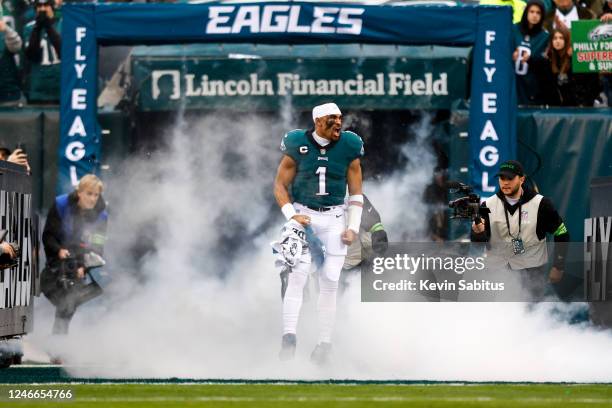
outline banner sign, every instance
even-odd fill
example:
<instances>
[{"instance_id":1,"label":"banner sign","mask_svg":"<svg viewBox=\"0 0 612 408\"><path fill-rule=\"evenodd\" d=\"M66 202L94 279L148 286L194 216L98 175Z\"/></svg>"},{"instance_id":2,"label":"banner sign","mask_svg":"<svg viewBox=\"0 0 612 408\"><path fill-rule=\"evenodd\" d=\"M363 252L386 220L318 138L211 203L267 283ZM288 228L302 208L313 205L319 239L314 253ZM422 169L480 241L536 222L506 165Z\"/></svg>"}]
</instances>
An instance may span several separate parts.
<instances>
[{"instance_id":1,"label":"banner sign","mask_svg":"<svg viewBox=\"0 0 612 408\"><path fill-rule=\"evenodd\" d=\"M571 30L572 48L572 70L576 73L589 73L612 72L612 23L604 23L597 20L581 20L572 22Z\"/></svg>"},{"instance_id":2,"label":"banner sign","mask_svg":"<svg viewBox=\"0 0 612 408\"><path fill-rule=\"evenodd\" d=\"M373 6L332 3L262 3L241 4L133 4L111 3L66 4L63 8L62 53L61 129L58 192L68 192L83 174L97 171L100 151L99 127L96 122L97 74L97 45L159 44L209 42L311 44L334 43L474 45L471 87L470 122L470 142L472 155L471 178L478 193L489 195L495 190L490 183L501 162L515 156L515 124L516 110L514 82L511 60L511 10L506 7L475 6L457 7L415 7ZM397 71L402 74L402 91L409 86L412 94L443 87L433 73L428 85L426 76L408 82L404 72ZM351 66L348 62L343 79L357 82L342 85L343 91L356 92L359 79L351 73ZM313 100L328 101L330 95L312 95ZM390 78L382 76L387 90L391 89ZM379 69L372 72L387 74L396 71ZM381 86L374 81L370 87ZM233 84L227 89L233 92Z\"/></svg>"},{"instance_id":3,"label":"banner sign","mask_svg":"<svg viewBox=\"0 0 612 408\"><path fill-rule=\"evenodd\" d=\"M321 97L329 97L345 109L370 109L374 106L384 109L413 109L418 108L449 109L454 100L466 98L467 68L466 61L459 61L454 58L427 60L377 58L361 59L358 64L347 64L347 59L274 59L227 59L157 60L144 58L132 60L132 72L135 83L140 84L139 109L148 111L167 110L177 110L181 104L190 109L215 109L230 108L236 110L279 110L283 104L290 104L296 109L309 109L320 101Z\"/></svg>"}]
</instances>

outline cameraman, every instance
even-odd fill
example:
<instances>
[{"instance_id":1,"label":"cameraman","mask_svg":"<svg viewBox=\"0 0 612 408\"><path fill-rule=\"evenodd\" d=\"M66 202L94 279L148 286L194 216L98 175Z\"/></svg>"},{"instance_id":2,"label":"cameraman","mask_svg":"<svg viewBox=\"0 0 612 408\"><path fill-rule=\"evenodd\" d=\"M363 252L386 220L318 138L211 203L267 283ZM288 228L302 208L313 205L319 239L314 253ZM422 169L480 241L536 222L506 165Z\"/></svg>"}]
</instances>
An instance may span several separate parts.
<instances>
[{"instance_id":1,"label":"cameraman","mask_svg":"<svg viewBox=\"0 0 612 408\"><path fill-rule=\"evenodd\" d=\"M93 281L89 284L85 284L86 271L84 261L84 254L90 251L102 255L106 237L107 217L104 200L102 199L103 183L96 175L89 174L82 178L74 192L56 197L55 203L49 211L43 233L43 241L47 262L41 277L41 287L44 294L56 307L55 322L53 328L53 334L67 334L70 321L78 306L101 294L101 288Z\"/></svg>"},{"instance_id":2,"label":"cameraman","mask_svg":"<svg viewBox=\"0 0 612 408\"><path fill-rule=\"evenodd\" d=\"M485 200L482 206L489 209L490 214L482 214L482 224L472 224L471 241L476 242L489 242L492 252L500 256L507 267L511 270L524 271L523 276L534 284L530 288L534 294L542 295L546 282L545 268L548 261L546 238L547 233L553 234L555 243L569 242L570 236L561 218L550 200L524 186L525 178L523 167L518 161L511 160L502 163L498 174L500 190L494 195ZM556 245L553 265L548 274L548 282L559 283L563 275L567 245Z\"/></svg>"}]
</instances>

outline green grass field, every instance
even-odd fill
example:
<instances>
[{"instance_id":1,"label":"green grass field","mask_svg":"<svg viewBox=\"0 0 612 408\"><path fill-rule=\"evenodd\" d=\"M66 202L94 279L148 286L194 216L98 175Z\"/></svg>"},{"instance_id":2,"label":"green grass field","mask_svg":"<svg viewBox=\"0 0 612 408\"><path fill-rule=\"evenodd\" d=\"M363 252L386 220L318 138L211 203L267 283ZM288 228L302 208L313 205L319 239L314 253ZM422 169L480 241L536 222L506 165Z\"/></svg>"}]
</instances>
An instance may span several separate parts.
<instances>
[{"instance_id":1,"label":"green grass field","mask_svg":"<svg viewBox=\"0 0 612 408\"><path fill-rule=\"evenodd\" d=\"M601 407L612 407L612 385L530 384L361 384L206 384L195 383L189 384L94 384L54 383L42 385L14 384L0 386L0 406L36 407L53 406L80 407L166 407L170 406L183 407L347 407L353 408L386 406L407 407ZM69 400L37 399L10 399L10 390L37 390L71 390L73 398Z\"/></svg>"}]
</instances>

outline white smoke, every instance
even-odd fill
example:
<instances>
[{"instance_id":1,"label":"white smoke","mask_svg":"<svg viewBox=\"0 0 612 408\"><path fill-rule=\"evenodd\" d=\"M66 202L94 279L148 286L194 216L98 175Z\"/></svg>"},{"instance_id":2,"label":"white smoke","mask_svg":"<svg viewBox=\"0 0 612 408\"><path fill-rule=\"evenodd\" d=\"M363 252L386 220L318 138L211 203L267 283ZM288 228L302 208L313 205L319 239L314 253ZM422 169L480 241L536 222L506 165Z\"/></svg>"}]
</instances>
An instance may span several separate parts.
<instances>
[{"instance_id":1,"label":"white smoke","mask_svg":"<svg viewBox=\"0 0 612 408\"><path fill-rule=\"evenodd\" d=\"M400 148L402 158L406 160L406 166L383 180L364 183L364 190L369 198L382 215L385 227L393 241L411 241L426 240L427 214L427 206L422 199L425 189L432 181L432 177L436 163L436 158L432 151L430 146L433 129L431 121L433 117L425 112L413 128L405 129L406 134L413 133L414 137Z\"/></svg>"},{"instance_id":2,"label":"white smoke","mask_svg":"<svg viewBox=\"0 0 612 408\"><path fill-rule=\"evenodd\" d=\"M339 302L333 365L325 370L314 367L307 359L316 342L315 292L304 305L298 332L298 355L291 364L277 361L281 334L280 284L269 245L275 238L282 222L280 215L269 227L263 224L274 203L271 186L280 156L278 145L294 115L284 111L282 123L247 115L225 116L216 114L189 121L180 119L168 136L169 148L126 164L121 174L108 182L111 212L109 241L106 253L114 278L103 297L78 309L67 338L51 338L52 308L45 299L37 302L36 331L27 337L31 346L62 358L73 375L107 377L158 377L315 379L326 378L385 379L553 381L610 381L612 375L611 335L585 326L570 326L549 316L553 304L542 304L529 310L521 303L360 303L359 281L354 279ZM427 117L413 130L417 137L402 150L408 159L407 167L377 185L367 183L365 190L380 211L392 239L423 236L426 207L420 203L424 188L430 181L435 161L426 144L431 128ZM247 241L240 245L231 243L241 236Z\"/></svg>"}]
</instances>

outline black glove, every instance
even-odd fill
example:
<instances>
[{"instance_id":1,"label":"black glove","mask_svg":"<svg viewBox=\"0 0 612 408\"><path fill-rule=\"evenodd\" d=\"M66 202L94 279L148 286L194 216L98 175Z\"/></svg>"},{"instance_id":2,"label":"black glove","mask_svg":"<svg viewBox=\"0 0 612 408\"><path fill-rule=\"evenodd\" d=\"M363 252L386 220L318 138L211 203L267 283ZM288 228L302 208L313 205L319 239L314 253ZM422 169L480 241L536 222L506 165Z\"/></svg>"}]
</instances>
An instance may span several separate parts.
<instances>
[{"instance_id":1,"label":"black glove","mask_svg":"<svg viewBox=\"0 0 612 408\"><path fill-rule=\"evenodd\" d=\"M388 239L386 231L382 230L372 232L372 248L375 254L380 256L384 254L388 248Z\"/></svg>"}]
</instances>

